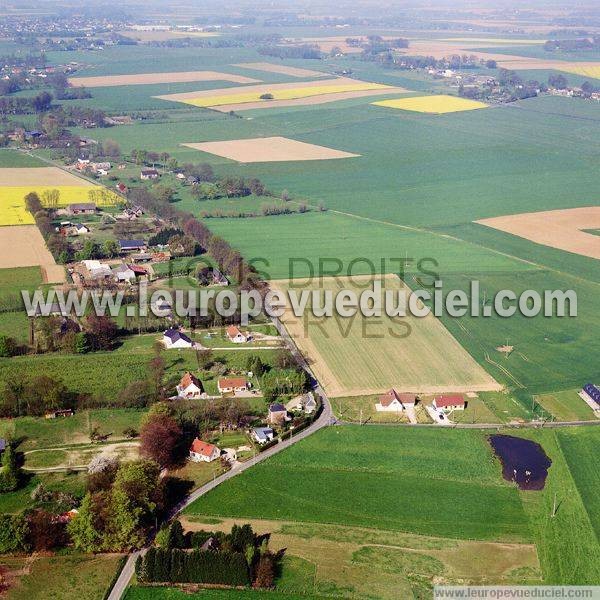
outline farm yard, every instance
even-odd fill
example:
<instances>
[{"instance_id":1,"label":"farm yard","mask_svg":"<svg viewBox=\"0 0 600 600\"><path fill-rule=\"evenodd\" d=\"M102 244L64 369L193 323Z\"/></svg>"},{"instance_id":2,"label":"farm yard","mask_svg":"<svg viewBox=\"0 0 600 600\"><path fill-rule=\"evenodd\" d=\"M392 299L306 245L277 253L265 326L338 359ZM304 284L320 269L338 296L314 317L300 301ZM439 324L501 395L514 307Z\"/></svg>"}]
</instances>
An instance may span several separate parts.
<instances>
[{"instance_id":1,"label":"farm yard","mask_svg":"<svg viewBox=\"0 0 600 600\"><path fill-rule=\"evenodd\" d=\"M413 317L391 318L386 316L370 319L358 313L355 318L315 318L308 310L301 319L295 316L288 305L282 320L295 343L301 350L329 396L353 396L382 393L391 387L410 392L479 391L496 390L501 387L461 347L432 315L424 318ZM384 278L323 279L317 282L297 280L289 282L273 281L274 288L289 291L318 290L321 294L334 293L342 289L352 290L358 294L378 281L384 289L396 292L403 288L402 281L392 274ZM398 303L406 310L406 299Z\"/></svg>"}]
</instances>

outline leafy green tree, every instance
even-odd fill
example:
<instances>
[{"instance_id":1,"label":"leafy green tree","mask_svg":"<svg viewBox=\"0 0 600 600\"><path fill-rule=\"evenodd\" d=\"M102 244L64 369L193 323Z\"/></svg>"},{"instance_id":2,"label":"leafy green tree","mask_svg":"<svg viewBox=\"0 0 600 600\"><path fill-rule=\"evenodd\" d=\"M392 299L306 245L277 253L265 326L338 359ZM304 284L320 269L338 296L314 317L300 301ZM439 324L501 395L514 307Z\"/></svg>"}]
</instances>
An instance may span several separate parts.
<instances>
[{"instance_id":1,"label":"leafy green tree","mask_svg":"<svg viewBox=\"0 0 600 600\"><path fill-rule=\"evenodd\" d=\"M21 481L21 470L18 464L17 457L12 445L9 444L4 451L2 458L2 467L0 471L0 493L3 493L13 491L17 489Z\"/></svg>"},{"instance_id":2,"label":"leafy green tree","mask_svg":"<svg viewBox=\"0 0 600 600\"><path fill-rule=\"evenodd\" d=\"M6 335L0 335L0 357L10 357L14 355L16 351L16 343L14 339Z\"/></svg>"},{"instance_id":3,"label":"leafy green tree","mask_svg":"<svg viewBox=\"0 0 600 600\"><path fill-rule=\"evenodd\" d=\"M104 241L103 247L104 255L109 258L113 258L119 255L120 249L118 243L113 239L108 239Z\"/></svg>"},{"instance_id":4,"label":"leafy green tree","mask_svg":"<svg viewBox=\"0 0 600 600\"><path fill-rule=\"evenodd\" d=\"M28 541L29 535L29 529L27 521L24 515L20 514L15 515L5 514L0 514L0 553L25 552L30 550Z\"/></svg>"},{"instance_id":5,"label":"leafy green tree","mask_svg":"<svg viewBox=\"0 0 600 600\"><path fill-rule=\"evenodd\" d=\"M84 497L77 514L68 524L68 532L76 548L85 552L97 552L103 548L103 532L98 529L96 525L97 521L97 503L94 502L92 494L88 492Z\"/></svg>"},{"instance_id":6,"label":"leafy green tree","mask_svg":"<svg viewBox=\"0 0 600 600\"><path fill-rule=\"evenodd\" d=\"M88 353L91 349L87 334L84 332L80 332L75 335L74 352L78 354L84 354Z\"/></svg>"}]
</instances>

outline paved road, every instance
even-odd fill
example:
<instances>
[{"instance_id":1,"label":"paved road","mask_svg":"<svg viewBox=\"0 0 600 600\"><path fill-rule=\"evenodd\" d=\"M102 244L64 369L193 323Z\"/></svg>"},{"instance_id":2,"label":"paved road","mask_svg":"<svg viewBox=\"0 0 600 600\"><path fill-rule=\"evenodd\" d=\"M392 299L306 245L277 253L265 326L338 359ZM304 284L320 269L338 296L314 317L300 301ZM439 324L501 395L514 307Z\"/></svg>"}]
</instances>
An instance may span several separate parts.
<instances>
[{"instance_id":1,"label":"paved road","mask_svg":"<svg viewBox=\"0 0 600 600\"><path fill-rule=\"evenodd\" d=\"M168 518L173 518L196 500L222 483L230 479L308 436L325 427L336 423L329 401L320 385L316 380L309 367L285 329L278 320L274 319L274 323L289 348L301 366L306 369L313 378L313 390L322 400L322 407L321 414L310 426L289 438L271 447L244 463L236 463L232 469L195 490L180 504L174 508ZM146 550L140 550L130 554L107 600L120 600L129 584L134 573L135 563L140 553Z\"/></svg>"}]
</instances>

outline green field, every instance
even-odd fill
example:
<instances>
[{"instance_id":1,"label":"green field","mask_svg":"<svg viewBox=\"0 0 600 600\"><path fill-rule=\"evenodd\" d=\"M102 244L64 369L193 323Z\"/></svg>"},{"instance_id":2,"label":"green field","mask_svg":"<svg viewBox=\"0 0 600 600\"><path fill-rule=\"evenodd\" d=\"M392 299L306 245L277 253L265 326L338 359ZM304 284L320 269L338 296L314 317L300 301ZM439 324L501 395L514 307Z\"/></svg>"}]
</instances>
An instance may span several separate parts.
<instances>
[{"instance_id":1,"label":"green field","mask_svg":"<svg viewBox=\"0 0 600 600\"><path fill-rule=\"evenodd\" d=\"M526 541L532 539L517 491L503 481L484 436L461 431L451 432L432 430L398 430L384 428L349 426L324 431L244 473L197 501L184 512L188 515L196 514L343 524L373 528L470 539L503 539L507 541ZM402 497L402 505L412 509L392 511L385 508ZM450 516L438 508L442 497L444 505L453 507ZM444 456L440 457L439 448L444 448ZM504 507L502 512L496 510L497 505Z\"/></svg>"},{"instance_id":2,"label":"green field","mask_svg":"<svg viewBox=\"0 0 600 600\"><path fill-rule=\"evenodd\" d=\"M10 600L24 600L34 598L60 599L70 597L75 597L81 600L98 600L104 597L109 589L114 577L121 565L122 557L116 554L104 555L74 555L50 557L35 557L30 563L27 574L18 577L15 586L10 589L6 596ZM9 558L6 563L8 568L16 570L25 567L25 559L19 559Z\"/></svg>"},{"instance_id":3,"label":"green field","mask_svg":"<svg viewBox=\"0 0 600 600\"><path fill-rule=\"evenodd\" d=\"M305 600L306 596L302 593L291 593L275 591L243 590L223 590L205 589L197 593L191 593L173 588L149 587L145 587L133 586L128 589L124 600L236 600ZM311 595L310 597L316 599L328 597Z\"/></svg>"},{"instance_id":4,"label":"green field","mask_svg":"<svg viewBox=\"0 0 600 600\"><path fill-rule=\"evenodd\" d=\"M203 515L293 522L308 537L323 537L329 526L362 527L366 540L376 539L380 530L439 536L461 539L506 540L536 543L544 581L554 584L592 582L599 576L600 547L595 531L597 524L596 477L593 473L593 447L600 439L600 431L591 428L556 432L525 430L517 434L539 441L552 461L545 489L539 492L520 492L502 479L500 465L493 457L483 432L460 430L449 431L348 426L326 429L222 485L194 503L185 512L186 516ZM403 509L391 512L387 507L399 500ZM555 494L559 504L555 518L551 516Z\"/></svg>"},{"instance_id":5,"label":"green field","mask_svg":"<svg viewBox=\"0 0 600 600\"><path fill-rule=\"evenodd\" d=\"M110 434L109 441L124 439L123 430L130 427L139 431L140 421L145 411L133 409L98 409L78 411L72 417L56 419L50 419L31 417L24 417L0 420L0 437L20 440L19 450L24 451L62 446L69 446L79 444L86 444L90 442L90 433L98 426L102 435Z\"/></svg>"},{"instance_id":6,"label":"green field","mask_svg":"<svg viewBox=\"0 0 600 600\"><path fill-rule=\"evenodd\" d=\"M288 332L308 360L311 368L330 397L353 396L381 393L391 388L415 392L430 392L475 390L497 390L499 385L463 349L432 314L422 319L411 315L401 318L389 318L383 309L380 317L364 317L358 312L350 318L318 318L310 312L310 306L319 307L320 302L310 301L304 316L296 317L290 309L282 318ZM321 298L328 293L333 296L342 289L351 290L357 295L379 283L383 293L409 292L398 277L390 275L385 278L364 277L362 281L332 278L301 283L297 280L289 282L273 282L274 289L299 292L318 292ZM405 301L398 304L406 308Z\"/></svg>"}]
</instances>

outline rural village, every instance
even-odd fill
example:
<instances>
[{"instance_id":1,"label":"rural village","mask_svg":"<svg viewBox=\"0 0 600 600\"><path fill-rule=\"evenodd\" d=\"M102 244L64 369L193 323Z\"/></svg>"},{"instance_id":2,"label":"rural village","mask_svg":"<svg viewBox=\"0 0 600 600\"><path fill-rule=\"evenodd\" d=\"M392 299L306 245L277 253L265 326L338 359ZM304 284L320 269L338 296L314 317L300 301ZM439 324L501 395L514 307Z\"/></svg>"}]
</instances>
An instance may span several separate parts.
<instances>
[{"instance_id":1,"label":"rural village","mask_svg":"<svg viewBox=\"0 0 600 600\"><path fill-rule=\"evenodd\" d=\"M600 148L600 13L597 7L434 7L385 6L374 0L339 6L292 2L289 6L125 1L122 5L45 0L35 7L8 2L0 17L0 598L79 600L259 600L429 598L439 586L593 586L600 580L600 473L593 462L600 437L599 320L600 203L597 198ZM387 292L432 290L443 280L444 289L466 294L477 281L476 311L461 316L317 316L319 299L343 289L357 293L378 282ZM280 318L263 310L246 321L240 308L224 311L217 294L291 292L314 291L301 318L287 304ZM533 291L572 290L566 316L553 304L550 317L528 315ZM181 315L174 292L207 293L206 311ZM498 315L496 300L508 289L527 299L511 319ZM50 301L28 311L23 294L43 293ZM101 298L121 299L115 314L96 310ZM93 298L83 312L62 300ZM400 500L411 511L389 511Z\"/></svg>"}]
</instances>

